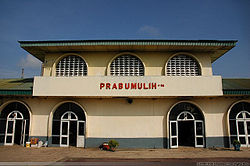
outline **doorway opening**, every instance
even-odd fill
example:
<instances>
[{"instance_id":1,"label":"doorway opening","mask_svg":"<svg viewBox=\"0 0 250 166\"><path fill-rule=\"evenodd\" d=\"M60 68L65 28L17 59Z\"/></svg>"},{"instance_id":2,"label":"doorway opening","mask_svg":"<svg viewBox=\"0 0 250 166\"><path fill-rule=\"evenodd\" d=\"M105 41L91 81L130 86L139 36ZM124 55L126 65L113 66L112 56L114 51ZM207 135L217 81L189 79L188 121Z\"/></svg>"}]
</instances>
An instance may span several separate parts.
<instances>
[{"instance_id":1,"label":"doorway opening","mask_svg":"<svg viewBox=\"0 0 250 166\"><path fill-rule=\"evenodd\" d=\"M76 121L72 121L70 122L69 137L69 146L76 146L77 144L77 122Z\"/></svg>"},{"instance_id":2,"label":"doorway opening","mask_svg":"<svg viewBox=\"0 0 250 166\"><path fill-rule=\"evenodd\" d=\"M14 139L14 144L18 144L19 145L23 143L21 141L22 137L22 129L24 126L23 125L23 121L21 120L16 120L15 129L15 131L14 136L15 134Z\"/></svg>"},{"instance_id":3,"label":"doorway opening","mask_svg":"<svg viewBox=\"0 0 250 166\"><path fill-rule=\"evenodd\" d=\"M65 103L58 107L53 116L52 133L52 144L56 144L62 147L74 146L79 147L84 147L85 139L85 116L83 110L77 105L73 103Z\"/></svg>"},{"instance_id":4,"label":"doorway opening","mask_svg":"<svg viewBox=\"0 0 250 166\"><path fill-rule=\"evenodd\" d=\"M169 116L170 136L170 148L178 148L178 146L184 146L201 147L205 147L205 140L204 123L204 119L202 114L198 108L194 105L189 103L183 102L185 103L180 103L175 106L171 111Z\"/></svg>"},{"instance_id":5,"label":"doorway opening","mask_svg":"<svg viewBox=\"0 0 250 166\"><path fill-rule=\"evenodd\" d=\"M239 102L233 106L229 114L230 136L231 139L230 140L231 144L234 140L236 140L240 141L242 147L250 147L250 103L246 102Z\"/></svg>"},{"instance_id":6,"label":"doorway opening","mask_svg":"<svg viewBox=\"0 0 250 166\"><path fill-rule=\"evenodd\" d=\"M25 105L21 103L17 102L14 102L9 104L5 107L1 113L0 118L0 123L1 127L0 134L0 143L2 143L5 145L13 145L15 144L24 146L26 142L29 138L29 121L30 117L29 112Z\"/></svg>"},{"instance_id":7,"label":"doorway opening","mask_svg":"<svg viewBox=\"0 0 250 166\"><path fill-rule=\"evenodd\" d=\"M24 120L22 113L21 113L18 111L12 111L8 116L6 123L5 140L4 144L7 145L11 145L15 144L20 145L24 145L25 143L25 136L26 120Z\"/></svg>"},{"instance_id":8,"label":"doorway opening","mask_svg":"<svg viewBox=\"0 0 250 166\"><path fill-rule=\"evenodd\" d=\"M179 146L190 146L194 147L195 146L194 127L194 121L179 121L178 124L178 136Z\"/></svg>"}]
</instances>

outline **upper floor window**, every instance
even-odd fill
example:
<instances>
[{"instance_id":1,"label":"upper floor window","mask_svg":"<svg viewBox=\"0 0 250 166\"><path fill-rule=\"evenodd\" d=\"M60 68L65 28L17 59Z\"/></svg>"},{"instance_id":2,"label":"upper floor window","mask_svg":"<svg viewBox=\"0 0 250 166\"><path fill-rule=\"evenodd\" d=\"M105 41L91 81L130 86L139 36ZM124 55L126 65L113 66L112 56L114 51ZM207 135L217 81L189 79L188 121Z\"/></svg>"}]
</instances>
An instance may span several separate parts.
<instances>
[{"instance_id":1,"label":"upper floor window","mask_svg":"<svg viewBox=\"0 0 250 166\"><path fill-rule=\"evenodd\" d=\"M189 56L185 55L179 55L172 57L168 62L166 68L166 75L169 76L197 76L201 75L201 69L199 63L193 58Z\"/></svg>"},{"instance_id":2,"label":"upper floor window","mask_svg":"<svg viewBox=\"0 0 250 166\"><path fill-rule=\"evenodd\" d=\"M73 55L69 55L71 56L67 56L60 60L56 67L56 76L63 76L67 77L76 76L86 76L87 74L87 66L85 62L81 57Z\"/></svg>"},{"instance_id":3,"label":"upper floor window","mask_svg":"<svg viewBox=\"0 0 250 166\"><path fill-rule=\"evenodd\" d=\"M144 76L144 66L140 59L135 56L131 55L121 55L113 60L110 66L110 74L114 76Z\"/></svg>"}]
</instances>

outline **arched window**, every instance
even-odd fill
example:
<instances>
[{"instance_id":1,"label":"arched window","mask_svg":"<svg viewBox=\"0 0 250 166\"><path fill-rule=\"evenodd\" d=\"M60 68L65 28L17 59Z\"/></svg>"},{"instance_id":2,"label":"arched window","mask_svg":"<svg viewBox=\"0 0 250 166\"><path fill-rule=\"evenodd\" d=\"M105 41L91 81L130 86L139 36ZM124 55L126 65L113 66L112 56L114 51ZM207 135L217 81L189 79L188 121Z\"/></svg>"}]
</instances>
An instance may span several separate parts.
<instances>
[{"instance_id":1,"label":"arched window","mask_svg":"<svg viewBox=\"0 0 250 166\"><path fill-rule=\"evenodd\" d=\"M238 140L240 141L242 146L249 147L250 147L250 103L246 102L242 102L235 104L232 108L229 114L229 122L230 134L230 138L231 144L234 140Z\"/></svg>"},{"instance_id":2,"label":"arched window","mask_svg":"<svg viewBox=\"0 0 250 166\"><path fill-rule=\"evenodd\" d=\"M110 74L114 76L144 76L144 66L140 59L135 56L131 55L122 55L113 60L110 66Z\"/></svg>"},{"instance_id":3,"label":"arched window","mask_svg":"<svg viewBox=\"0 0 250 166\"><path fill-rule=\"evenodd\" d=\"M8 115L7 120L16 120L14 119L23 120L24 119L22 113L21 113L18 111L13 111Z\"/></svg>"},{"instance_id":4,"label":"arched window","mask_svg":"<svg viewBox=\"0 0 250 166\"><path fill-rule=\"evenodd\" d=\"M182 102L176 105L172 108L169 116L169 120L177 120L178 118L181 119L185 119L186 116L187 118L188 119L192 118L188 115L191 115L187 113L191 113L194 119L197 120L204 120L203 114L202 113L198 107L191 103L186 102Z\"/></svg>"},{"instance_id":5,"label":"arched window","mask_svg":"<svg viewBox=\"0 0 250 166\"><path fill-rule=\"evenodd\" d=\"M178 115L177 120L181 121L190 120L195 120L194 116L190 113L188 111L184 111Z\"/></svg>"},{"instance_id":6,"label":"arched window","mask_svg":"<svg viewBox=\"0 0 250 166\"><path fill-rule=\"evenodd\" d=\"M172 57L168 62L166 68L166 75L169 76L197 76L201 75L201 70L199 65L197 61L193 58L187 55L179 55Z\"/></svg>"},{"instance_id":7,"label":"arched window","mask_svg":"<svg viewBox=\"0 0 250 166\"><path fill-rule=\"evenodd\" d=\"M60 77L61 76L65 77L78 76L86 76L87 74L87 66L85 62L81 57L73 55L72 55L64 57L57 65L56 68L56 76Z\"/></svg>"},{"instance_id":8,"label":"arched window","mask_svg":"<svg viewBox=\"0 0 250 166\"><path fill-rule=\"evenodd\" d=\"M71 111L68 111L61 116L61 120L78 120L78 118L76 114L75 113Z\"/></svg>"}]
</instances>

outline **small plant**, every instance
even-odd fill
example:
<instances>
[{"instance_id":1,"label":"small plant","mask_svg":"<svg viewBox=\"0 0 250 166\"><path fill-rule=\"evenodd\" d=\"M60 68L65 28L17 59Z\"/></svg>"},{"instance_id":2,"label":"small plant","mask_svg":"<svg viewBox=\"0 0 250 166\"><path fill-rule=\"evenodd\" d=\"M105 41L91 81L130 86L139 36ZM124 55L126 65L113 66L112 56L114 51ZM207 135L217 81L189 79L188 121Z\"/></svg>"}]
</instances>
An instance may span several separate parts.
<instances>
[{"instance_id":1,"label":"small plant","mask_svg":"<svg viewBox=\"0 0 250 166\"><path fill-rule=\"evenodd\" d=\"M109 146L111 151L115 151L115 147L116 149L119 145L119 143L115 140L110 140L108 143Z\"/></svg>"},{"instance_id":2,"label":"small plant","mask_svg":"<svg viewBox=\"0 0 250 166\"><path fill-rule=\"evenodd\" d=\"M130 105L131 104L133 103L133 99L129 98L128 97L127 101Z\"/></svg>"},{"instance_id":3,"label":"small plant","mask_svg":"<svg viewBox=\"0 0 250 166\"><path fill-rule=\"evenodd\" d=\"M236 145L240 145L241 144L240 141L239 141L235 139L233 142L234 147Z\"/></svg>"},{"instance_id":4,"label":"small plant","mask_svg":"<svg viewBox=\"0 0 250 166\"><path fill-rule=\"evenodd\" d=\"M240 147L241 145L240 141L239 141L235 139L232 144L233 144L235 151L240 151Z\"/></svg>"}]
</instances>

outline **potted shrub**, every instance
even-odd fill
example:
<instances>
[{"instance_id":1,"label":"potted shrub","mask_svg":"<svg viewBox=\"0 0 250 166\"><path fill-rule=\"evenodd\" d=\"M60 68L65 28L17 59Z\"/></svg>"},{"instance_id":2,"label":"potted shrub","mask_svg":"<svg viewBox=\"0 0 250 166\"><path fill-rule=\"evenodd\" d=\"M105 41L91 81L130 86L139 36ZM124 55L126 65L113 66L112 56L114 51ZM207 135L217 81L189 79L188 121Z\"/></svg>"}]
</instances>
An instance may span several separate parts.
<instances>
[{"instance_id":1,"label":"potted shrub","mask_svg":"<svg viewBox=\"0 0 250 166\"><path fill-rule=\"evenodd\" d=\"M109 150L110 148L109 144L107 143L109 142L105 142L99 146L99 149L102 150Z\"/></svg>"},{"instance_id":2,"label":"potted shrub","mask_svg":"<svg viewBox=\"0 0 250 166\"><path fill-rule=\"evenodd\" d=\"M114 152L115 150L119 145L119 143L115 140L110 140L108 143L108 144L110 148L110 150Z\"/></svg>"},{"instance_id":3,"label":"potted shrub","mask_svg":"<svg viewBox=\"0 0 250 166\"><path fill-rule=\"evenodd\" d=\"M240 151L240 147L241 145L240 141L239 141L235 139L233 142L234 150L236 151Z\"/></svg>"}]
</instances>

